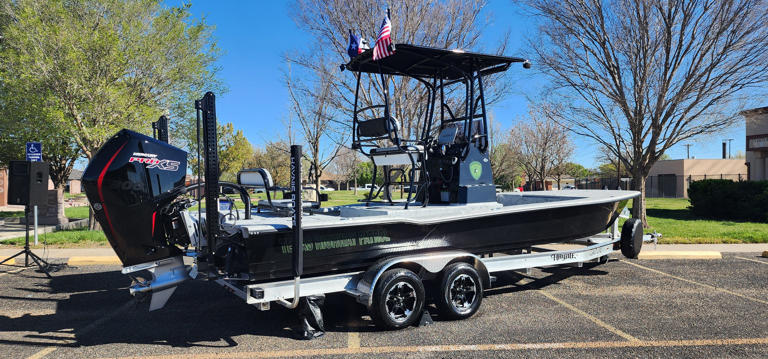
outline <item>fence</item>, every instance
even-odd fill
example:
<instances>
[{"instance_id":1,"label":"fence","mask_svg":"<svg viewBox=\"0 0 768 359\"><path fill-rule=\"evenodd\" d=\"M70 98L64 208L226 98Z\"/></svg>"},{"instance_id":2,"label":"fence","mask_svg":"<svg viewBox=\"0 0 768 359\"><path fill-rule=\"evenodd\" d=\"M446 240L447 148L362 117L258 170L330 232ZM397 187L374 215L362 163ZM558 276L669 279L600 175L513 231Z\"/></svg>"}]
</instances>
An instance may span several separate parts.
<instances>
[{"instance_id":1,"label":"fence","mask_svg":"<svg viewBox=\"0 0 768 359\"><path fill-rule=\"evenodd\" d=\"M723 179L735 181L742 181L747 180L747 174L728 174L706 175L692 175L684 176L672 174L665 175L649 176L646 181L646 197L675 198L687 198L687 190L690 183L694 181L709 179ZM591 177L585 178L574 179L574 186L579 189L614 189L619 188L617 177ZM631 178L622 178L621 183L621 189L635 189L634 182Z\"/></svg>"}]
</instances>

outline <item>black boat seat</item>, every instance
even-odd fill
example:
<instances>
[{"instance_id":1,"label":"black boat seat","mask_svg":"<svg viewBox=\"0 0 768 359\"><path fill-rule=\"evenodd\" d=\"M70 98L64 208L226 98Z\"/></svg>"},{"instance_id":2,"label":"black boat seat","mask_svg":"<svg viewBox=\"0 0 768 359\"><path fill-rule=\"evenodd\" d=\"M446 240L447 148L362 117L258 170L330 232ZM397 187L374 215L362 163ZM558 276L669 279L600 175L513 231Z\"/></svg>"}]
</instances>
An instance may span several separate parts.
<instances>
[{"instance_id":1,"label":"black boat seat","mask_svg":"<svg viewBox=\"0 0 768 359\"><path fill-rule=\"evenodd\" d=\"M369 138L378 138L389 134L387 127L387 117L382 117L358 122L357 129L358 136ZM389 128L392 130L396 130L400 128L400 123L395 117L389 116Z\"/></svg>"},{"instance_id":2,"label":"black boat seat","mask_svg":"<svg viewBox=\"0 0 768 359\"><path fill-rule=\"evenodd\" d=\"M424 146L420 145L404 145L402 146L395 146L379 148L372 148L370 151L370 155L375 164L380 166L385 165L412 165L411 157L415 163L420 161L420 156L424 151Z\"/></svg>"}]
</instances>

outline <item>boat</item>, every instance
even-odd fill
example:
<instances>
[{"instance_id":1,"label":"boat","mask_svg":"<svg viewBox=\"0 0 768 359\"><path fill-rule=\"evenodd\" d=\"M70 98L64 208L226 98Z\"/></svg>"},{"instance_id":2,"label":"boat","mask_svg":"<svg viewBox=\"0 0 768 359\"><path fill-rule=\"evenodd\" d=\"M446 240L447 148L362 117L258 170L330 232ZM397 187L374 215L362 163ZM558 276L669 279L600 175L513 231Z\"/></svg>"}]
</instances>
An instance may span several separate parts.
<instances>
[{"instance_id":1,"label":"boat","mask_svg":"<svg viewBox=\"0 0 768 359\"><path fill-rule=\"evenodd\" d=\"M365 202L335 207L322 207L323 194L301 184L301 146L291 147L291 187L276 187L267 169L245 169L239 173L237 183L218 182L215 95L209 92L195 104L203 135L204 183L185 185L187 153L163 141L125 129L109 139L94 157L83 174L83 185L96 217L128 274L174 261L171 273L185 267L179 258L186 256L194 258L194 270L137 282L131 292L162 291L192 277L221 280L238 288L283 280L296 280L294 300L298 300L301 279L367 271L388 259L461 252L464 257L482 258L499 253L517 254L542 244L559 243L590 237L612 227L629 200L638 196L639 192L618 190L582 190L498 193L493 182L483 80L501 73L515 63L531 66L526 59L400 44L394 54L375 62L369 49L341 67L355 76L356 90L351 125L353 134L351 146L373 162L373 179L382 170L384 183L379 187L371 186ZM390 76L408 77L424 87L427 100L420 116L420 131L410 138L403 135L401 122L391 113ZM361 82L367 78L380 86L381 104L363 103L360 94ZM226 187L240 194L244 208L236 208L234 202L220 194ZM268 195L267 199L252 203L250 194L256 188ZM276 200L269 195L279 189L292 199ZM402 200L393 199L396 185L406 189ZM637 239L637 221L633 221L631 239Z\"/></svg>"}]
</instances>

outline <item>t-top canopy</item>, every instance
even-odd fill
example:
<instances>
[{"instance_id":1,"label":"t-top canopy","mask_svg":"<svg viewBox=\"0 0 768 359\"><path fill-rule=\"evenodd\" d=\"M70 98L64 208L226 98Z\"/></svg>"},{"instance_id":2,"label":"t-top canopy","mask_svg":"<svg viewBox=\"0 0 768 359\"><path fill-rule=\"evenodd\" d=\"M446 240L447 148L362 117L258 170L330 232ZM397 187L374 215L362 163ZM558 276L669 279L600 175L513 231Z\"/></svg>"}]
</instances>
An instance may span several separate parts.
<instances>
[{"instance_id":1,"label":"t-top canopy","mask_svg":"<svg viewBox=\"0 0 768 359\"><path fill-rule=\"evenodd\" d=\"M353 72L378 73L430 78L438 75L444 79L452 80L471 75L475 71L479 71L483 75L504 71L514 62L526 62L524 58L519 58L466 52L462 50L449 50L418 46L407 44L397 44L395 53L378 61L373 61L372 57L373 53L372 49L367 50L354 58L344 67Z\"/></svg>"}]
</instances>

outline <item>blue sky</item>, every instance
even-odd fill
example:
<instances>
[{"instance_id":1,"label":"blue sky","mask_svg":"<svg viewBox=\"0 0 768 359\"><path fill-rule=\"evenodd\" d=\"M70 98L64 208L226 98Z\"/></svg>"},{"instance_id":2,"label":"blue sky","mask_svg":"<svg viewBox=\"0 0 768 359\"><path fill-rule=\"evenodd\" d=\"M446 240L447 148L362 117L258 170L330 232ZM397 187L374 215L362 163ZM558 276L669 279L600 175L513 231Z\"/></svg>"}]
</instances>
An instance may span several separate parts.
<instances>
[{"instance_id":1,"label":"blue sky","mask_svg":"<svg viewBox=\"0 0 768 359\"><path fill-rule=\"evenodd\" d=\"M286 131L283 121L287 117L288 96L281 79L282 55L286 52L311 42L313 38L300 30L289 16L290 1L193 1L191 11L196 17L205 16L206 22L216 27L215 36L223 53L218 62L222 69L220 77L228 88L228 92L217 96L217 113L220 121L233 123L236 128L242 129L250 141L256 146L260 146L266 141L282 137ZM486 10L493 14L492 23L487 27L483 46L490 49L507 30L511 30L511 46L507 54L511 56L530 57L532 52L526 50L524 37L536 31L535 20L527 17L509 0L491 0ZM490 109L503 128L511 128L519 118L527 113L526 93L534 95L538 93L546 79L534 71L525 71L519 67L514 67L509 70L518 72L515 76L517 87L510 96ZM697 158L719 158L722 139L733 138L732 148L734 153L745 148L744 125L740 124L724 133L692 142L691 155ZM591 140L574 136L575 150L572 160L588 167L596 167L596 149ZM686 148L679 144L668 152L671 158L685 158ZM168 4L177 4L181 1L171 0Z\"/></svg>"}]
</instances>

